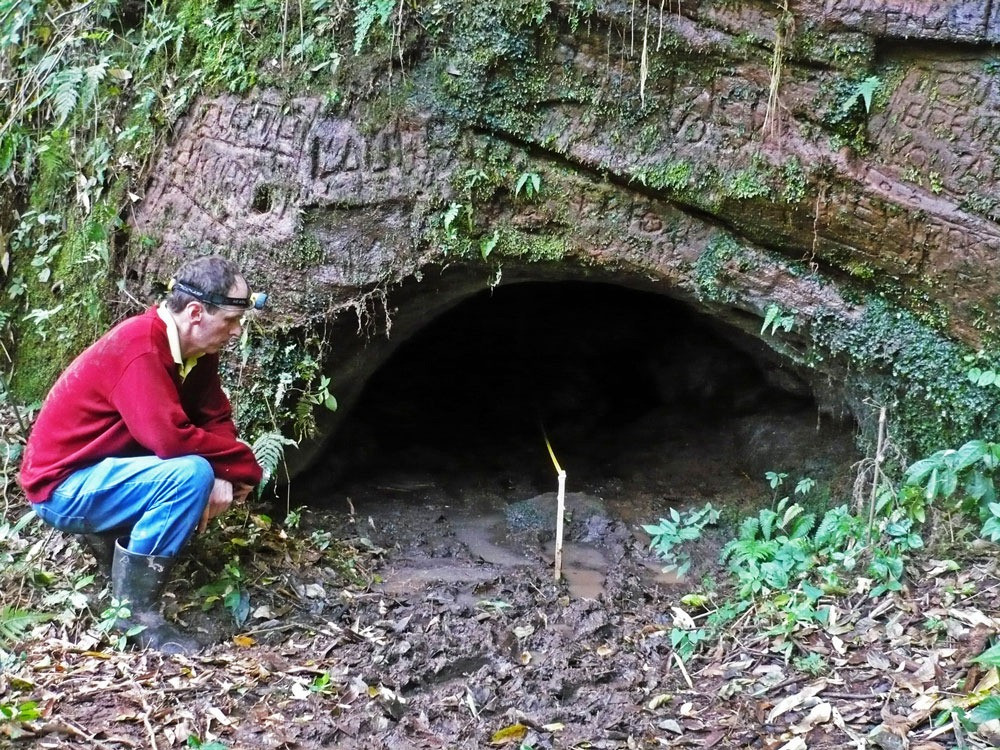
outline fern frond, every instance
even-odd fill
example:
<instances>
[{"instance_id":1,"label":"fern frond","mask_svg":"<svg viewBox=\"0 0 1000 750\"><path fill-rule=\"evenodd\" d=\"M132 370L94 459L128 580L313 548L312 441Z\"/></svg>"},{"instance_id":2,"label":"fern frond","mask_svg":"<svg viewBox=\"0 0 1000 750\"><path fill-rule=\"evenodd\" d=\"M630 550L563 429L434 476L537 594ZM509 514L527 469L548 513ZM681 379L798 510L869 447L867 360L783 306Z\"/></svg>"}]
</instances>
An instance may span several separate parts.
<instances>
[{"instance_id":1,"label":"fern frond","mask_svg":"<svg viewBox=\"0 0 1000 750\"><path fill-rule=\"evenodd\" d=\"M804 538L812 531L816 521L816 515L813 513L806 513L797 517L789 532L789 536L793 539Z\"/></svg>"},{"instance_id":2,"label":"fern frond","mask_svg":"<svg viewBox=\"0 0 1000 750\"><path fill-rule=\"evenodd\" d=\"M85 69L85 77L80 96L84 106L96 100L97 90L100 84L107 75L108 65L108 58L104 57L93 65L89 66Z\"/></svg>"},{"instance_id":3,"label":"fern frond","mask_svg":"<svg viewBox=\"0 0 1000 750\"><path fill-rule=\"evenodd\" d=\"M52 615L45 613L34 612L17 608L12 606L5 606L0 612L0 642L11 643L22 639L30 627L52 619Z\"/></svg>"},{"instance_id":4,"label":"fern frond","mask_svg":"<svg viewBox=\"0 0 1000 750\"><path fill-rule=\"evenodd\" d=\"M83 69L78 67L69 67L58 72L53 76L49 93L54 99L53 108L57 127L62 126L75 109L79 100L81 85L85 74Z\"/></svg>"},{"instance_id":5,"label":"fern frond","mask_svg":"<svg viewBox=\"0 0 1000 750\"><path fill-rule=\"evenodd\" d=\"M738 540L743 541L749 541L755 539L760 527L760 523L757 517L747 517L741 524Z\"/></svg>"},{"instance_id":6,"label":"fern frond","mask_svg":"<svg viewBox=\"0 0 1000 750\"><path fill-rule=\"evenodd\" d=\"M764 509L759 512L760 535L764 540L769 540L775 527L775 524L779 517L777 513L769 509Z\"/></svg>"},{"instance_id":7,"label":"fern frond","mask_svg":"<svg viewBox=\"0 0 1000 750\"><path fill-rule=\"evenodd\" d=\"M395 0L359 0L356 5L354 51L356 55L360 53L370 29L377 17L381 25L386 25L395 6Z\"/></svg>"},{"instance_id":8,"label":"fern frond","mask_svg":"<svg viewBox=\"0 0 1000 750\"><path fill-rule=\"evenodd\" d=\"M815 533L814 540L817 547L821 548L825 547L838 536L842 522L848 512L846 504L833 508L829 509L824 515Z\"/></svg>"},{"instance_id":9,"label":"fern frond","mask_svg":"<svg viewBox=\"0 0 1000 750\"><path fill-rule=\"evenodd\" d=\"M260 434L252 445L254 455L263 472L262 486L273 476L276 469L283 459L285 446L290 445L298 445L295 441L286 437L280 431L271 431Z\"/></svg>"}]
</instances>

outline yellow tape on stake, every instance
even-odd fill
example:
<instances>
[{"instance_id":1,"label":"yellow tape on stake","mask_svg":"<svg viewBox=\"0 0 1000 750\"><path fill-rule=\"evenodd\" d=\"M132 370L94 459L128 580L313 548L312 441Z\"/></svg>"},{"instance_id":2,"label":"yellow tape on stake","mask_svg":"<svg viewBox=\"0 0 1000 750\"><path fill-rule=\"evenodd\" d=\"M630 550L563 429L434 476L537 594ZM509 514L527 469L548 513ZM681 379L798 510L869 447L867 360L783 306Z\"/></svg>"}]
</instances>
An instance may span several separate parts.
<instances>
[{"instance_id":1,"label":"yellow tape on stake","mask_svg":"<svg viewBox=\"0 0 1000 750\"><path fill-rule=\"evenodd\" d=\"M565 509L565 489L566 473L559 464L543 426L543 435L549 454L557 473L558 481L556 524L554 566L554 580L559 581L561 577L563 538L563 520Z\"/></svg>"},{"instance_id":2,"label":"yellow tape on stake","mask_svg":"<svg viewBox=\"0 0 1000 750\"><path fill-rule=\"evenodd\" d=\"M553 464L556 470L557 474L563 473L562 469L558 462L544 428L543 429L543 435L545 442L547 448Z\"/></svg>"}]
</instances>

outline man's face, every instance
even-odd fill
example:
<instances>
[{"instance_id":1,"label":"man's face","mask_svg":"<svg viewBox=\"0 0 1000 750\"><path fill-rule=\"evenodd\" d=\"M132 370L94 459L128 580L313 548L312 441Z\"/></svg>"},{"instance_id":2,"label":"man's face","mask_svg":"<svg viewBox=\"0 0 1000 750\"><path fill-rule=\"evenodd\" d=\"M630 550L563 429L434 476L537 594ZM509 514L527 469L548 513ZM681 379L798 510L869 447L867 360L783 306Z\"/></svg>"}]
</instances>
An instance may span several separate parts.
<instances>
[{"instance_id":1,"label":"man's face","mask_svg":"<svg viewBox=\"0 0 1000 750\"><path fill-rule=\"evenodd\" d=\"M202 313L197 325L192 332L197 350L204 353L216 353L234 339L240 336L245 309L223 306L217 307L214 312L210 312L202 306ZM232 287L226 292L226 296L244 298L249 295L249 288L243 277L237 277Z\"/></svg>"}]
</instances>

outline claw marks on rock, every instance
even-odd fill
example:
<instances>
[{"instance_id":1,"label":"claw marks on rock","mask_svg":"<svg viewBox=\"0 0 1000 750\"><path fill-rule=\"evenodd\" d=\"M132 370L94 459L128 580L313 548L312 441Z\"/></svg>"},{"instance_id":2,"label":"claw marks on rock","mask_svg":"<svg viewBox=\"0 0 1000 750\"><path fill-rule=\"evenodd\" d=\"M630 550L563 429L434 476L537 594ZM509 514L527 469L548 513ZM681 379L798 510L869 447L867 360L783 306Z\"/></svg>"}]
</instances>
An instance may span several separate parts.
<instances>
[{"instance_id":1,"label":"claw marks on rock","mask_svg":"<svg viewBox=\"0 0 1000 750\"><path fill-rule=\"evenodd\" d=\"M277 243L292 239L299 227L298 216L303 206L360 206L412 200L431 180L427 122L397 119L374 132L364 132L357 120L321 114L319 100L301 99L284 103L265 94L261 97L242 100L231 96L201 101L181 131L176 143L162 156L135 222L141 231L160 232L162 240L184 247L211 244ZM269 200L260 201L262 186L266 186Z\"/></svg>"}]
</instances>

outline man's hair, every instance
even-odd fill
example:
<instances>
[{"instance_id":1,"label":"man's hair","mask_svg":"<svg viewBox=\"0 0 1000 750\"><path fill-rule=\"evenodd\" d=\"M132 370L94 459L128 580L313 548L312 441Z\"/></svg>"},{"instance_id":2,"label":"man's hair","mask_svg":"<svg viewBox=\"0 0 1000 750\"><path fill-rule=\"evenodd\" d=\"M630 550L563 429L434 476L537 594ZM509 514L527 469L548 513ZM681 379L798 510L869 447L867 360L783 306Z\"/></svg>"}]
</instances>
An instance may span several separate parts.
<instances>
[{"instance_id":1,"label":"man's hair","mask_svg":"<svg viewBox=\"0 0 1000 750\"><path fill-rule=\"evenodd\" d=\"M185 262L175 273L174 280L187 285L207 294L215 294L227 296L230 290L241 275L239 268L235 263L221 256L214 255L201 257ZM175 287L169 293L165 301L169 311L180 313L189 302L197 300L197 298ZM215 305L203 302L207 312L214 313L219 308Z\"/></svg>"}]
</instances>

